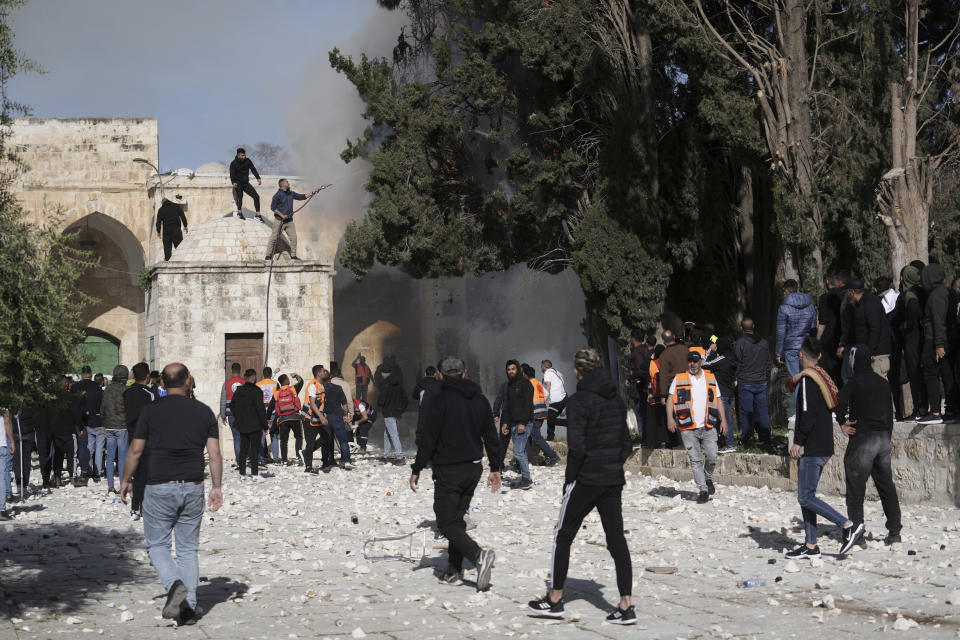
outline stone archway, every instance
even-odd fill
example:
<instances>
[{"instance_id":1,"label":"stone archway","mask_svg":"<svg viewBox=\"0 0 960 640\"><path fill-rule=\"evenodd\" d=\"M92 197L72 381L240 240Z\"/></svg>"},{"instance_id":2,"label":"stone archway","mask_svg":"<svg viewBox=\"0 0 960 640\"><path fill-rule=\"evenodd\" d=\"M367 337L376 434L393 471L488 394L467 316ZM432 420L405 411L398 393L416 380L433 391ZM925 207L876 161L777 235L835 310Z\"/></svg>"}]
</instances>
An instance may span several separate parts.
<instances>
[{"instance_id":1,"label":"stone archway","mask_svg":"<svg viewBox=\"0 0 960 640\"><path fill-rule=\"evenodd\" d=\"M139 283L139 275L145 265L145 257L141 246L131 231L119 221L97 210L74 221L64 229L64 233L76 233L70 244L89 251L99 258L100 264L83 275L77 282L77 288L97 300L82 311L81 321L85 327L113 336L119 341L119 361L129 365L140 359L144 351L143 347L145 300L144 292Z\"/></svg>"}]
</instances>

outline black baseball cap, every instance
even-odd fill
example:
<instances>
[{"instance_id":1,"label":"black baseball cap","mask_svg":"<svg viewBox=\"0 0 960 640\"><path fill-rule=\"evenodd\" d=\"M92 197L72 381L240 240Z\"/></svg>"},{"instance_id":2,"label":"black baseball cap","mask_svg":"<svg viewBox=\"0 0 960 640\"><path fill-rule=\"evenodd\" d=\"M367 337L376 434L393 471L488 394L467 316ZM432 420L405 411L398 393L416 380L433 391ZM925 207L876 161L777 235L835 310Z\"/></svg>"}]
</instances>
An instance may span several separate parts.
<instances>
[{"instance_id":1,"label":"black baseball cap","mask_svg":"<svg viewBox=\"0 0 960 640\"><path fill-rule=\"evenodd\" d=\"M687 353L687 362L698 362L702 359L701 354L697 351L692 351L692 350Z\"/></svg>"}]
</instances>

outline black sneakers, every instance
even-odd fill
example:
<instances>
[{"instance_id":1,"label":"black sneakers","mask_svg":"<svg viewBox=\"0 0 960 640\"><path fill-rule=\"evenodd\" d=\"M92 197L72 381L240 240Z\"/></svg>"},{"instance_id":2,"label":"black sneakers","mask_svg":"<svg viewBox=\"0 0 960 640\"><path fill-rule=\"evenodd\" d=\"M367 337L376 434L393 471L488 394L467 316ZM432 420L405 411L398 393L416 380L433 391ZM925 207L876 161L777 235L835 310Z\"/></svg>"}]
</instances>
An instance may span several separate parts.
<instances>
[{"instance_id":1,"label":"black sneakers","mask_svg":"<svg viewBox=\"0 0 960 640\"><path fill-rule=\"evenodd\" d=\"M187 589L182 581L178 579L171 586L169 590L165 605L162 610L162 617L169 619L176 619L180 617L181 611L181 606L185 601L187 594Z\"/></svg>"},{"instance_id":2,"label":"black sneakers","mask_svg":"<svg viewBox=\"0 0 960 640\"><path fill-rule=\"evenodd\" d=\"M204 611L198 604L196 607L192 608L184 602L178 621L178 626L184 626L195 625L203 615Z\"/></svg>"},{"instance_id":3,"label":"black sneakers","mask_svg":"<svg viewBox=\"0 0 960 640\"><path fill-rule=\"evenodd\" d=\"M709 495L713 495L717 492L716 491L713 481L707 478L706 482L708 489L708 491Z\"/></svg>"},{"instance_id":4,"label":"black sneakers","mask_svg":"<svg viewBox=\"0 0 960 640\"><path fill-rule=\"evenodd\" d=\"M899 533L895 534L888 534L884 540L884 544L888 546L901 543L902 541L901 537Z\"/></svg>"},{"instance_id":5,"label":"black sneakers","mask_svg":"<svg viewBox=\"0 0 960 640\"><path fill-rule=\"evenodd\" d=\"M709 500L709 495L708 491L701 491L698 495L696 502L699 504L706 504Z\"/></svg>"},{"instance_id":6,"label":"black sneakers","mask_svg":"<svg viewBox=\"0 0 960 640\"><path fill-rule=\"evenodd\" d=\"M440 578L440 583L447 586L458 586L462 584L462 573L457 571L449 567L447 569Z\"/></svg>"},{"instance_id":7,"label":"black sneakers","mask_svg":"<svg viewBox=\"0 0 960 640\"><path fill-rule=\"evenodd\" d=\"M634 606L632 605L625 610L618 609L619 607L606 617L607 623L622 625L631 625L637 622Z\"/></svg>"},{"instance_id":8,"label":"black sneakers","mask_svg":"<svg viewBox=\"0 0 960 640\"><path fill-rule=\"evenodd\" d=\"M844 555L855 545L862 535L864 531L864 527L863 523L853 523L850 527L843 529L842 536L842 543L839 552L840 555Z\"/></svg>"},{"instance_id":9,"label":"black sneakers","mask_svg":"<svg viewBox=\"0 0 960 640\"><path fill-rule=\"evenodd\" d=\"M812 559L821 557L821 553L818 545L811 548L804 544L796 549L785 554L786 557L792 559Z\"/></svg>"},{"instance_id":10,"label":"black sneakers","mask_svg":"<svg viewBox=\"0 0 960 640\"><path fill-rule=\"evenodd\" d=\"M478 574L476 584L477 591L484 591L489 588L492 568L495 558L495 554L493 550L481 550L480 556L477 563L477 570Z\"/></svg>"},{"instance_id":11,"label":"black sneakers","mask_svg":"<svg viewBox=\"0 0 960 640\"><path fill-rule=\"evenodd\" d=\"M528 607L535 612L537 617L555 618L556 619L562 618L564 611L564 602L562 598L556 602L552 602L549 598L549 593L542 598L528 602Z\"/></svg>"}]
</instances>

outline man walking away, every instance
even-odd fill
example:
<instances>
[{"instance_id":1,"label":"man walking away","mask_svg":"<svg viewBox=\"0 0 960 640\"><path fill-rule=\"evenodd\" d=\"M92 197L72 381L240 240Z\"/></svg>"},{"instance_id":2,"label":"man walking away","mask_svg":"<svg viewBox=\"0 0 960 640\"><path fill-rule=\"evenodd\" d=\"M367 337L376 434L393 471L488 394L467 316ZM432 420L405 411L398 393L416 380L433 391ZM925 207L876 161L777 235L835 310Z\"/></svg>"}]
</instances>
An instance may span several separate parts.
<instances>
[{"instance_id":1,"label":"man walking away","mask_svg":"<svg viewBox=\"0 0 960 640\"><path fill-rule=\"evenodd\" d=\"M236 216L243 221L242 206L243 193L249 194L253 201L257 219L263 221L260 215L260 199L257 192L250 183L249 176L251 171L256 178L259 186L262 182L260 176L252 161L246 155L244 148L237 148L235 159L231 163L229 169L230 177L233 189L233 194L236 205Z\"/></svg>"},{"instance_id":2,"label":"man walking away","mask_svg":"<svg viewBox=\"0 0 960 640\"><path fill-rule=\"evenodd\" d=\"M543 438L541 429L549 414L546 391L542 384L536 379L536 370L530 365L525 363L521 365L523 374L533 387L533 418L528 424L528 430L530 441L538 447L544 455L546 466L555 466L561 459Z\"/></svg>"},{"instance_id":3,"label":"man walking away","mask_svg":"<svg viewBox=\"0 0 960 640\"><path fill-rule=\"evenodd\" d=\"M146 443L150 441L148 478L143 507L143 522L148 554L168 595L162 610L163 618L178 619L180 624L193 622L200 614L196 592L199 579L198 553L200 529L204 507L204 450L209 458L212 487L208 497L208 504L214 512L222 506L222 462L219 445L217 420L210 409L201 402L186 397L186 384L189 372L184 364L174 363L166 366L161 374L168 394L164 400L150 405L142 410L125 465L121 494L124 504L131 491L130 476L136 471ZM171 534L175 535L177 560L171 558Z\"/></svg>"},{"instance_id":4,"label":"man walking away","mask_svg":"<svg viewBox=\"0 0 960 640\"><path fill-rule=\"evenodd\" d=\"M270 237L268 241L266 260L272 260L276 252L276 247L281 231L285 232L290 250L291 260L300 260L297 256L297 233L293 218L294 214L293 207L293 200L304 200L309 196L292 191L288 179L282 178L279 182L279 189L273 197L271 203L271 207L275 220ZM316 189L308 195L313 196L320 191Z\"/></svg>"},{"instance_id":5,"label":"man walking away","mask_svg":"<svg viewBox=\"0 0 960 640\"><path fill-rule=\"evenodd\" d=\"M800 352L802 370L787 383L788 391L797 391L798 405L798 414L793 445L790 449L790 457L798 461L798 501L801 507L805 531L805 544L786 554L788 558L801 559L819 558L821 554L818 544L817 514L826 518L842 528L841 554L845 554L862 535L863 525L854 526L853 522L838 512L816 496L816 490L824 467L834 452L833 430L831 412L837 405L837 388L829 374L817 365L821 355L821 345L816 339L808 338L803 341Z\"/></svg>"},{"instance_id":6,"label":"man walking away","mask_svg":"<svg viewBox=\"0 0 960 640\"><path fill-rule=\"evenodd\" d=\"M73 386L73 391L80 394L83 398L83 407L82 416L85 434L87 456L80 455L81 468L86 458L89 464L88 475L98 483L103 472L103 462L105 443L105 435L101 419L102 389L92 378L92 369L85 364L81 370L81 380ZM85 435L81 432L81 438Z\"/></svg>"},{"instance_id":7,"label":"man walking away","mask_svg":"<svg viewBox=\"0 0 960 640\"><path fill-rule=\"evenodd\" d=\"M68 482L72 482L74 486L84 486L79 477L80 471L77 453L78 445L78 433L81 428L81 418L83 398L71 391L69 377L65 375L59 382L60 393L55 406L51 411L51 435L54 451L51 475L52 482L55 487L60 487L62 483L61 472L65 459L68 469Z\"/></svg>"},{"instance_id":8,"label":"man walking away","mask_svg":"<svg viewBox=\"0 0 960 640\"><path fill-rule=\"evenodd\" d=\"M503 405L500 427L503 434L509 433L512 439L514 455L519 465L521 476L520 481L512 484L510 488L528 490L533 486L527 454L527 447L529 439L526 429L533 417L533 387L527 379L521 374L519 363L515 360L507 360L506 369L508 380L506 399Z\"/></svg>"},{"instance_id":9,"label":"man walking away","mask_svg":"<svg viewBox=\"0 0 960 640\"><path fill-rule=\"evenodd\" d=\"M667 418L669 432L680 431L682 442L688 454L696 485L699 492L697 502L701 504L709 502L709 496L716 492L712 477L718 453L718 442L717 427L724 435L729 432L718 384L713 374L702 370L701 355L697 352L691 351L687 353L688 371L676 375L667 395Z\"/></svg>"},{"instance_id":10,"label":"man walking away","mask_svg":"<svg viewBox=\"0 0 960 640\"><path fill-rule=\"evenodd\" d=\"M226 380L221 390L219 406L220 405L219 417L222 423L230 428L232 437L235 456L234 460L238 465L240 458L240 435L235 426L235 420L232 408L232 398L236 391L245 383L245 379L241 375L242 368L239 363L235 362L231 364L231 377Z\"/></svg>"},{"instance_id":11,"label":"man walking away","mask_svg":"<svg viewBox=\"0 0 960 640\"><path fill-rule=\"evenodd\" d=\"M817 328L817 320L812 298L807 294L799 292L799 283L793 279L788 279L783 286L784 299L778 310L776 326L776 343L775 350L778 365L785 365L790 378L800 372L799 357L799 349L805 337L815 335ZM792 427L795 417L795 396L787 393L784 397L788 420Z\"/></svg>"},{"instance_id":12,"label":"man walking away","mask_svg":"<svg viewBox=\"0 0 960 640\"><path fill-rule=\"evenodd\" d=\"M449 564L441 579L442 584L454 586L462 584L463 558L470 560L477 568L476 590L483 591L489 587L495 551L482 549L467 533L464 519L483 470L482 459L485 448L490 469L487 482L493 493L499 492L501 484L499 444L489 403L476 383L465 378L466 370L463 361L449 356L440 363L443 382L440 391L423 409L426 413L421 438L409 483L412 491L416 492L420 473L431 464L434 483L434 508L438 528L448 541Z\"/></svg>"},{"instance_id":13,"label":"man walking away","mask_svg":"<svg viewBox=\"0 0 960 640\"><path fill-rule=\"evenodd\" d=\"M130 373L125 365L115 365L113 372L113 376L103 395L101 414L106 437L106 474L108 486L107 494L119 495L114 486L114 469L118 471L117 475L118 479L122 479L129 441L128 436L124 394L127 389L127 381Z\"/></svg>"},{"instance_id":14,"label":"man walking away","mask_svg":"<svg viewBox=\"0 0 960 640\"><path fill-rule=\"evenodd\" d=\"M817 337L821 342L823 354L821 362L823 369L827 371L838 385L841 383L841 359L836 357L836 352L839 347L842 333L842 321L841 317L844 301L846 280L838 273L833 273L826 276L825 281L827 291L820 296L818 304L818 316Z\"/></svg>"},{"instance_id":15,"label":"man walking away","mask_svg":"<svg viewBox=\"0 0 960 640\"><path fill-rule=\"evenodd\" d=\"M928 264L921 273L921 283L927 295L923 318L923 330L922 365L930 411L928 415L917 420L918 424L940 424L945 421L941 413L942 403L941 384L946 397L946 411L951 422L955 420L959 395L956 383L956 377L950 366L947 352L948 342L949 291L945 284L945 274L942 266L938 264Z\"/></svg>"},{"instance_id":16,"label":"man walking away","mask_svg":"<svg viewBox=\"0 0 960 640\"><path fill-rule=\"evenodd\" d=\"M849 438L844 460L847 511L851 520L862 530L864 525L863 507L868 477L872 478L878 493L886 519L887 535L884 542L888 545L900 542L900 534L902 527L900 507L891 469L891 438L893 426L893 419L890 404L878 401L888 384L887 380L872 370L870 349L863 344L850 348L856 350L854 356L854 375L839 393L837 413L842 420L842 430Z\"/></svg>"},{"instance_id":17,"label":"man walking away","mask_svg":"<svg viewBox=\"0 0 960 640\"><path fill-rule=\"evenodd\" d=\"M275 413L280 442L280 453L282 465L288 466L295 463L288 461L288 448L289 436L292 431L295 438L295 454L298 461L302 461L301 455L302 443L302 424L300 416L302 405L298 396L304 384L303 378L294 373L295 384L291 386L289 376L281 374L278 379L279 387L276 391L267 413Z\"/></svg>"},{"instance_id":18,"label":"man walking away","mask_svg":"<svg viewBox=\"0 0 960 640\"><path fill-rule=\"evenodd\" d=\"M183 209L187 203L186 199L180 194L169 198L165 197L158 211L155 225L158 239L162 241L165 261L169 261L172 255L172 250L182 242L184 233L188 233L188 223Z\"/></svg>"},{"instance_id":19,"label":"man walking away","mask_svg":"<svg viewBox=\"0 0 960 640\"><path fill-rule=\"evenodd\" d=\"M551 360L543 360L541 363L541 370L543 374L543 386L547 393L547 402L549 409L547 436L548 441L555 440L556 421L565 408L567 395L565 389L563 377L553 366Z\"/></svg>"},{"instance_id":20,"label":"man walking away","mask_svg":"<svg viewBox=\"0 0 960 640\"><path fill-rule=\"evenodd\" d=\"M384 445L381 460L387 462L394 458L393 463L400 465L406 464L396 422L402 415L407 406L407 397L403 390L400 377L394 374L392 362L384 362L380 368L382 380L378 396L378 412L384 416Z\"/></svg>"},{"instance_id":21,"label":"man walking away","mask_svg":"<svg viewBox=\"0 0 960 640\"><path fill-rule=\"evenodd\" d=\"M246 477L246 468L248 459L252 478L258 478L259 453L262 434L266 434L268 427L266 412L262 399L262 391L256 384L256 371L252 369L247 369L244 374L245 383L233 394L232 405L236 429L240 435L240 455L237 461L238 470L241 477Z\"/></svg>"},{"instance_id":22,"label":"man walking away","mask_svg":"<svg viewBox=\"0 0 960 640\"><path fill-rule=\"evenodd\" d=\"M750 445L755 420L759 423L760 440L765 446L770 444L772 434L767 403L767 385L771 368L770 350L767 341L755 333L754 321L750 318L744 318L741 323L742 336L734 343L734 358L737 364L737 386L740 409L739 419L742 445Z\"/></svg>"},{"instance_id":23,"label":"man walking away","mask_svg":"<svg viewBox=\"0 0 960 640\"><path fill-rule=\"evenodd\" d=\"M622 490L625 483L623 465L633 451L626 419L626 408L609 373L603 366L598 351L585 347L577 351L574 357L574 370L578 381L576 393L571 396L567 408L567 429L569 448L559 520L555 529L550 591L542 598L528 602L528 606L541 616L559 618L564 614L563 591L569 565L570 547L585 518L595 507L598 511L609 551L614 561L620 601L617 608L606 617L606 621L615 624L627 625L636 623L636 614L631 604L632 588L632 566L623 528L622 505Z\"/></svg>"},{"instance_id":24,"label":"man walking away","mask_svg":"<svg viewBox=\"0 0 960 640\"><path fill-rule=\"evenodd\" d=\"M50 451L51 445L50 422L50 413L46 407L40 406L28 407L22 409L18 415L14 417L15 428L14 433L18 454L14 460L14 469L16 484L22 499L29 487L32 457L32 452L36 449L39 459L41 476L43 488L51 488L51 460Z\"/></svg>"},{"instance_id":25,"label":"man walking away","mask_svg":"<svg viewBox=\"0 0 960 640\"><path fill-rule=\"evenodd\" d=\"M322 365L315 365L312 369L313 378L307 385L306 394L307 413L309 418L308 423L304 425L304 447L303 451L304 465L304 471L308 473L317 473L312 464L314 451L319 447L321 451L321 466L328 468L332 462L325 457L332 447L332 435L324 413L325 397L325 388L323 384L323 377L325 370Z\"/></svg>"},{"instance_id":26,"label":"man walking away","mask_svg":"<svg viewBox=\"0 0 960 640\"><path fill-rule=\"evenodd\" d=\"M134 379L134 384L127 388L123 395L127 431L128 435L128 443L132 441L140 415L143 409L156 400L156 392L148 386L151 373L148 363L140 362L132 367L132 372ZM147 456L141 456L138 472L134 474L132 481L133 485L131 505L131 517L136 520L141 517L143 498L145 492L147 473Z\"/></svg>"}]
</instances>

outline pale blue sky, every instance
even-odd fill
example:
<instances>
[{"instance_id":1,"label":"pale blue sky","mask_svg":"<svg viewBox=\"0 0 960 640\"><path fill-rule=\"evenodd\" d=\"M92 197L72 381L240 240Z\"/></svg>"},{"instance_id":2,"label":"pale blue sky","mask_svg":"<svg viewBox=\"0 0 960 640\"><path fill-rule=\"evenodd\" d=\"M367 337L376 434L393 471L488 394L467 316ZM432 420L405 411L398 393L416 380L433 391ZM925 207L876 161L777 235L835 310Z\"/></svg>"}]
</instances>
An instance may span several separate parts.
<instances>
[{"instance_id":1,"label":"pale blue sky","mask_svg":"<svg viewBox=\"0 0 960 640\"><path fill-rule=\"evenodd\" d=\"M261 140L293 148L294 142L288 136L291 105L304 94L320 89L314 84L332 80L321 68L329 50L346 42L372 20L378 20L374 0L224 0L33 0L12 14L16 45L48 71L45 75L23 74L9 83L8 96L31 107L33 115L63 117L157 117L160 125L160 165L165 168L194 168L207 161L229 161L228 149L242 141L251 144Z\"/></svg>"}]
</instances>

